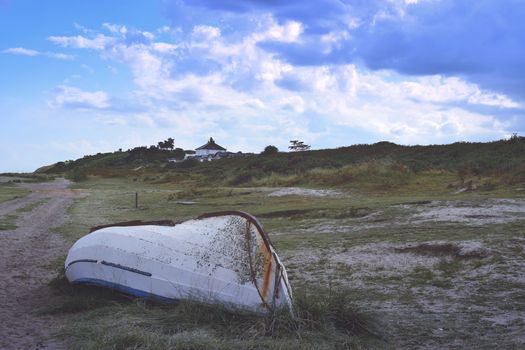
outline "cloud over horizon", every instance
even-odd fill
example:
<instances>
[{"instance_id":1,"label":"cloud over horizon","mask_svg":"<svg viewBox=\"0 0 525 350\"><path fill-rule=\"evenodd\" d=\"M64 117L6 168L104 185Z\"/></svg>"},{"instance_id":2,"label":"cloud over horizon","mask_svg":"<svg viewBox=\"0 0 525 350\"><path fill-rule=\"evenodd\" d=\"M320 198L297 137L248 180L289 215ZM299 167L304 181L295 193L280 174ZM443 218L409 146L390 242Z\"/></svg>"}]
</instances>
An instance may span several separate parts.
<instances>
[{"instance_id":1,"label":"cloud over horizon","mask_svg":"<svg viewBox=\"0 0 525 350\"><path fill-rule=\"evenodd\" d=\"M302 42L304 33L303 24L291 21L280 24L271 16L262 16L255 25L242 36L224 35L220 27L197 24L185 31L179 29L176 37L156 37L152 34L120 25L107 23L102 24L104 34L91 29L91 35L50 36L49 40L61 46L98 52L102 59L124 65L131 72L135 88L131 97L147 108L149 126L182 126L181 120L191 129L203 133L210 133L215 129L226 133L234 127L246 127L269 122L272 135L277 130L280 138L305 138L318 141L339 126L359 129L376 138L405 143L446 142L461 138L489 137L504 134L508 123L470 108L482 106L487 109L519 110L523 108L521 103L504 94L484 89L459 77L442 75L403 76L393 71L367 71L366 67L354 63L314 65L294 65L260 45L268 41L290 44ZM63 86L57 104L63 107L108 108L108 99L94 101L93 95L88 99L76 89L65 98ZM73 97L81 100L77 105L72 102ZM115 116L110 113L107 119L114 120Z\"/></svg>"},{"instance_id":2,"label":"cloud over horizon","mask_svg":"<svg viewBox=\"0 0 525 350\"><path fill-rule=\"evenodd\" d=\"M106 137L92 144L110 146L109 135L139 135L134 139L154 143L156 138L174 137L181 146L189 149L211 136L233 149L258 152L270 143L284 149L291 138L303 139L315 148L333 147L384 140L405 144L421 144L494 140L525 132L525 45L525 27L520 18L525 12L525 5L518 1L388 0L356 1L320 0L305 3L295 0L284 2L251 0L195 1L169 0L161 2L158 15L164 18L137 24L137 17L114 20L109 15L88 23L77 17L71 18L69 26L41 33L38 44L17 42L4 48L0 57L22 65L22 57L46 56L62 62L39 88L46 118L51 124L56 119L72 127L83 124L74 137L90 139L79 130L99 129Z\"/></svg>"},{"instance_id":3,"label":"cloud over horizon","mask_svg":"<svg viewBox=\"0 0 525 350\"><path fill-rule=\"evenodd\" d=\"M315 65L361 63L372 70L391 69L399 73L418 76L427 75L462 76L467 80L480 85L485 89L503 92L513 97L522 99L525 92L525 25L522 19L525 15L525 3L519 0L496 1L488 0L469 1L445 0L392 0L352 1L322 0L305 3L301 1L273 2L252 0L243 2L199 0L184 3L188 6L194 6L240 14L253 14L270 13L280 23L295 21L303 25L304 33L302 40L291 44L280 43L269 40L260 45L267 50L273 52L286 61L295 65Z\"/></svg>"}]
</instances>

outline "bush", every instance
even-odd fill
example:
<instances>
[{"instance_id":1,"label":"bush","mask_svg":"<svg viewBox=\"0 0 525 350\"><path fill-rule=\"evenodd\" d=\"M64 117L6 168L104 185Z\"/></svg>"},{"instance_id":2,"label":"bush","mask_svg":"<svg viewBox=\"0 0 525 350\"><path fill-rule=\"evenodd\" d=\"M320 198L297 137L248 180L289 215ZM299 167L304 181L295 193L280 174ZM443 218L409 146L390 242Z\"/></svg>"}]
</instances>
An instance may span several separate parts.
<instances>
[{"instance_id":1,"label":"bush","mask_svg":"<svg viewBox=\"0 0 525 350\"><path fill-rule=\"evenodd\" d=\"M75 182L79 182L86 181L88 177L87 178L87 173L86 169L81 167L77 167L72 170L68 172L67 172L65 177L70 180Z\"/></svg>"},{"instance_id":2,"label":"bush","mask_svg":"<svg viewBox=\"0 0 525 350\"><path fill-rule=\"evenodd\" d=\"M272 145L267 145L262 153L264 155L269 155L276 154L278 153L278 149L277 147Z\"/></svg>"}]
</instances>

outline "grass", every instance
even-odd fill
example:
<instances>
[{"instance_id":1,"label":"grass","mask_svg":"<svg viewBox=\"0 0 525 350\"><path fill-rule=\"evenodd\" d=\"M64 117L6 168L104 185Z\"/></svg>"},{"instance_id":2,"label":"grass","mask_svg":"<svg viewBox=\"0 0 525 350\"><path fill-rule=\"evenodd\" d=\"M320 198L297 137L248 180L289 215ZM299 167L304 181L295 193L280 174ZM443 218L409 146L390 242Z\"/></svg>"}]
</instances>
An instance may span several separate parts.
<instances>
[{"instance_id":1,"label":"grass","mask_svg":"<svg viewBox=\"0 0 525 350\"><path fill-rule=\"evenodd\" d=\"M370 348L460 347L464 345L518 347L519 324L510 322L508 328L491 328L487 320L495 312L508 312L510 304L518 310L525 309L525 300L519 296L522 285L498 280L525 273L523 263L523 220L482 226L450 222L413 222L409 220L416 211L437 200L459 201L473 206L490 198L524 198L510 187L498 186L488 191L470 191L454 194L455 190L448 187L457 176L446 171L411 174L389 190L376 185L365 188L339 187L347 195L336 197L268 197L268 190L255 187L197 186L194 179L163 182L159 177L101 178L92 176L77 185L90 195L78 200L69 210L71 221L59 230L70 244L87 233L90 226L134 219L156 220L161 219L183 220L211 211L231 209L243 210L254 214L261 220L289 273L300 321L294 323L282 315L269 320L247 315L234 315L224 310L189 303L167 306L126 299L114 294L88 289L72 289L62 293L63 304L52 306L50 312L66 319L62 335L70 348L105 349L132 348L268 348L272 349L319 348ZM483 250L470 256L459 250L462 242L481 242ZM139 193L139 207L134 208L135 192ZM179 204L191 200L191 205ZM53 267L62 263L59 258Z\"/></svg>"},{"instance_id":2,"label":"grass","mask_svg":"<svg viewBox=\"0 0 525 350\"><path fill-rule=\"evenodd\" d=\"M268 176L247 181L247 185L262 186L295 186L299 185L322 186L328 186L359 187L363 190L389 190L409 183L410 179L415 176L409 169L401 164L393 162L389 160L383 160L379 161L371 161L349 165L339 168L315 168L308 170L303 173L291 175L278 175L273 173Z\"/></svg>"},{"instance_id":3,"label":"grass","mask_svg":"<svg viewBox=\"0 0 525 350\"><path fill-rule=\"evenodd\" d=\"M7 215L2 218L0 218L0 231L10 230L14 230L18 227L17 226L15 223L17 216L15 215Z\"/></svg>"},{"instance_id":4,"label":"grass","mask_svg":"<svg viewBox=\"0 0 525 350\"><path fill-rule=\"evenodd\" d=\"M17 229L16 221L18 217L18 215L14 215L10 214L0 218L0 231L13 230ZM35 201L24 207L16 209L16 213L18 213L31 212L32 210L46 202L45 198L44 200Z\"/></svg>"},{"instance_id":5,"label":"grass","mask_svg":"<svg viewBox=\"0 0 525 350\"><path fill-rule=\"evenodd\" d=\"M25 213L33 211L36 208L44 204L47 200L48 199L43 199L41 200L35 201L24 207L21 207L15 211Z\"/></svg>"},{"instance_id":6,"label":"grass","mask_svg":"<svg viewBox=\"0 0 525 350\"><path fill-rule=\"evenodd\" d=\"M51 281L52 288L62 295L61 304L49 306L39 312L43 314L60 315L71 319L62 331L71 348L94 349L164 349L168 348L181 349L254 349L258 348L281 349L332 349L336 347L354 349L364 348L373 344L377 347L382 347L386 344L382 339L377 321L358 310L353 301L353 295L350 290L306 289L297 289L295 298L294 317L286 309L270 315L261 315L243 312L237 312L218 306L198 304L188 301L182 301L172 305L164 305L149 302L145 300L128 298L120 294L100 288L84 286L71 286L61 277Z\"/></svg>"},{"instance_id":7,"label":"grass","mask_svg":"<svg viewBox=\"0 0 525 350\"><path fill-rule=\"evenodd\" d=\"M9 182L5 183L0 183L0 203L23 197L30 193L30 191L26 189L18 187L15 183Z\"/></svg>"},{"instance_id":8,"label":"grass","mask_svg":"<svg viewBox=\"0 0 525 350\"><path fill-rule=\"evenodd\" d=\"M463 271L465 268L462 262L456 259L450 260L446 259L442 259L439 264L437 264L436 268L445 276L449 277L453 277L459 272Z\"/></svg>"}]
</instances>

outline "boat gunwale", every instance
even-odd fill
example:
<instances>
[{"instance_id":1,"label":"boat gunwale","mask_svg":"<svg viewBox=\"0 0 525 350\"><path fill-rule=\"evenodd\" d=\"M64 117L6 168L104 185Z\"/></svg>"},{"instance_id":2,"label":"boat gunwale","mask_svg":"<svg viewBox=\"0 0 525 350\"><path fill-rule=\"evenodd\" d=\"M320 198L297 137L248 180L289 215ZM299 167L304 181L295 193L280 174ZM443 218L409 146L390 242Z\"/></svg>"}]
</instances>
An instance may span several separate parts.
<instances>
[{"instance_id":1,"label":"boat gunwale","mask_svg":"<svg viewBox=\"0 0 525 350\"><path fill-rule=\"evenodd\" d=\"M94 226L90 228L89 233L105 228L112 227L122 227L143 226L147 225L164 226L170 226L172 227L183 222L179 221L177 222L168 219L169 220L158 220L150 221L136 220L126 221L108 224Z\"/></svg>"}]
</instances>

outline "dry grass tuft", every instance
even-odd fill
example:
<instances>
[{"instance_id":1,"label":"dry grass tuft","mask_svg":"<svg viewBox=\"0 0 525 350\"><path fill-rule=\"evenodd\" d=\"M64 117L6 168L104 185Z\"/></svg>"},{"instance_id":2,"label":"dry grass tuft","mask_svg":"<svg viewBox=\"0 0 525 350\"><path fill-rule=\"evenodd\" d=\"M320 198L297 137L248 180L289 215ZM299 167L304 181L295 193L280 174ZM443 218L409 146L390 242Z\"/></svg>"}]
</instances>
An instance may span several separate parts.
<instances>
[{"instance_id":1,"label":"dry grass tuft","mask_svg":"<svg viewBox=\"0 0 525 350\"><path fill-rule=\"evenodd\" d=\"M252 348L283 349L294 348L301 349L334 348L341 344L347 344L344 348L363 348L363 342L384 343L377 326L370 316L364 314L355 307L352 293L345 289L300 289L295 293L293 314L288 310L279 310L267 315L256 314L219 305L209 305L187 301L181 301L174 304L160 304L141 299L123 297L122 294L101 288L70 285L63 276L51 281L51 287L64 298L62 305L53 305L40 312L44 314L75 314L81 317L78 322L68 323L64 332L70 342L88 349L104 348L135 349L152 348L239 349Z\"/></svg>"}]
</instances>

